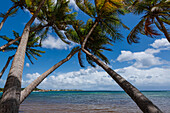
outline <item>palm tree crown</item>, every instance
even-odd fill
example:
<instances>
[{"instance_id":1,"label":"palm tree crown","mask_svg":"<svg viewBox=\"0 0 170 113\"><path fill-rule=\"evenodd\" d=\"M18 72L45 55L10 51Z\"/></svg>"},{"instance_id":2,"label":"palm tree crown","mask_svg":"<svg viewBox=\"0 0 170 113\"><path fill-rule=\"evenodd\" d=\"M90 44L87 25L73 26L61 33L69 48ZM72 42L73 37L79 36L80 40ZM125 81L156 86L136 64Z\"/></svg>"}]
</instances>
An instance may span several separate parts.
<instances>
[{"instance_id":1,"label":"palm tree crown","mask_svg":"<svg viewBox=\"0 0 170 113\"><path fill-rule=\"evenodd\" d=\"M138 42L139 37L137 36L138 34L139 33L152 37L160 35L157 30L155 30L153 25L156 25L159 30L164 33L164 34L169 42L170 42L170 39L169 34L164 24L169 25L170 25L170 20L169 16L170 11L169 9L170 5L170 1L168 0L150 0L152 1L144 0L135 0L130 7L131 11L135 14L139 15L139 14L143 15L143 16L140 21L132 30L128 36L127 39L129 43L136 42Z\"/></svg>"},{"instance_id":2,"label":"palm tree crown","mask_svg":"<svg viewBox=\"0 0 170 113\"><path fill-rule=\"evenodd\" d=\"M42 51L34 48L40 47L39 46L38 41L40 38L41 37L36 37L36 33L35 32L31 32L33 33L30 33L29 38L26 49L26 55L30 62L33 64L32 58L36 59L37 60L36 56L42 57L40 56L42 56L41 53L45 53L45 51ZM17 48L20 42L20 40L17 41L10 46L5 48L3 51L4 53L4 51L8 51L17 50ZM2 38L4 40L8 41L8 42L12 40L12 39L6 36L0 36L0 38ZM18 35L20 34L14 31L13 32L15 38L21 37Z\"/></svg>"},{"instance_id":3,"label":"palm tree crown","mask_svg":"<svg viewBox=\"0 0 170 113\"><path fill-rule=\"evenodd\" d=\"M103 50L113 51L105 46L107 45L111 45L112 40L108 38L106 34L102 32L102 30L100 26L98 25L94 30L93 32L88 39L85 48L86 49L90 52L95 55L101 59L106 63L109 63L109 60L102 54ZM86 36L90 30L94 23L90 18L85 25L83 21L76 20L78 21L74 21L73 26L74 29L71 28L67 29L66 35L69 40L81 45L83 42ZM78 57L79 63L81 67L84 67L82 57L82 49L81 51L80 46L74 47L72 51L74 51L78 49L80 49L78 53ZM91 66L95 67L94 63L90 57L86 55L86 59Z\"/></svg>"}]
</instances>

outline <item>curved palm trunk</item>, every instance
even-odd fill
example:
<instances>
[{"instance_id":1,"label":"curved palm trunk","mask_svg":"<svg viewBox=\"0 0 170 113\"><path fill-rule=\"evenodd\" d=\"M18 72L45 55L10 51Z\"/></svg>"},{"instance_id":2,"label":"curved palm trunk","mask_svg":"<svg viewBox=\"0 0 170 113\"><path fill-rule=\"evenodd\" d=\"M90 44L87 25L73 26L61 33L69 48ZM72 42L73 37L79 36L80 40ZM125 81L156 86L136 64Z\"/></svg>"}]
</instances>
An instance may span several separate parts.
<instances>
[{"instance_id":1,"label":"curved palm trunk","mask_svg":"<svg viewBox=\"0 0 170 113\"><path fill-rule=\"evenodd\" d=\"M37 9L35 13L26 25L24 29L23 33L21 37L21 41L19 45L13 60L7 80L5 85L4 90L2 97L0 101L0 113L18 113L19 111L20 99L21 87L22 75L24 63L26 47L28 39L30 28L30 27L34 20L37 16L39 11L40 11L41 6L44 4L45 0L42 0Z\"/></svg>"},{"instance_id":2,"label":"curved palm trunk","mask_svg":"<svg viewBox=\"0 0 170 113\"><path fill-rule=\"evenodd\" d=\"M2 29L3 25L8 17L9 13L15 8L19 5L18 4L16 5L15 5L9 9L3 19L0 24L0 31Z\"/></svg>"},{"instance_id":3,"label":"curved palm trunk","mask_svg":"<svg viewBox=\"0 0 170 113\"><path fill-rule=\"evenodd\" d=\"M160 25L161 25L162 29L161 31L162 31L169 42L170 44L170 37L163 23L159 18L158 15L156 18Z\"/></svg>"},{"instance_id":4,"label":"curved palm trunk","mask_svg":"<svg viewBox=\"0 0 170 113\"><path fill-rule=\"evenodd\" d=\"M97 20L89 32L86 36L82 44L82 48L84 48L87 41L87 40L97 25L98 24Z\"/></svg>"},{"instance_id":5,"label":"curved palm trunk","mask_svg":"<svg viewBox=\"0 0 170 113\"><path fill-rule=\"evenodd\" d=\"M130 83L114 71L101 61L95 56L88 52L87 50L83 49L82 49L85 54L86 54L93 59L94 63L95 62L105 70L117 83L133 100L144 113L162 113L162 111L155 105L146 97L136 88Z\"/></svg>"},{"instance_id":6,"label":"curved palm trunk","mask_svg":"<svg viewBox=\"0 0 170 113\"><path fill-rule=\"evenodd\" d=\"M74 52L69 54L66 58L62 60L53 66L48 70L41 75L30 84L22 91L21 90L20 104L24 101L27 97L40 83L50 74L60 66L64 63L71 59L71 58L75 53L79 51L80 50L78 50Z\"/></svg>"},{"instance_id":7,"label":"curved palm trunk","mask_svg":"<svg viewBox=\"0 0 170 113\"><path fill-rule=\"evenodd\" d=\"M15 55L11 56L8 58L8 59L6 64L0 73L0 79L8 66L11 60L14 56Z\"/></svg>"},{"instance_id":8,"label":"curved palm trunk","mask_svg":"<svg viewBox=\"0 0 170 113\"><path fill-rule=\"evenodd\" d=\"M17 41L22 37L19 37L15 39L0 47L0 51L4 50L4 49Z\"/></svg>"}]
</instances>

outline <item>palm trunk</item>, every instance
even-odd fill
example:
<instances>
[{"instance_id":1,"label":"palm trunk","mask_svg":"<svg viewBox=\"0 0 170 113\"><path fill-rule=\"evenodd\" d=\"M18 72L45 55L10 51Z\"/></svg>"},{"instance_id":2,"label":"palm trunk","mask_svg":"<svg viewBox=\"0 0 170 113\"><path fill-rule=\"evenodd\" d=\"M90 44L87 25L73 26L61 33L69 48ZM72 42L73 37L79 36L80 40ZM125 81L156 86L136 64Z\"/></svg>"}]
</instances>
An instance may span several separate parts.
<instances>
[{"instance_id":1,"label":"palm trunk","mask_svg":"<svg viewBox=\"0 0 170 113\"><path fill-rule=\"evenodd\" d=\"M25 57L25 53L28 39L30 28L31 25L37 16L39 11L40 11L41 6L44 4L45 0L42 0L37 9L35 13L26 25L24 29L23 33L21 37L21 41L19 45L13 60L7 80L5 85L4 90L2 97L0 101L0 113L18 113L19 111L20 99L21 87L22 75L24 63Z\"/></svg>"},{"instance_id":2,"label":"palm trunk","mask_svg":"<svg viewBox=\"0 0 170 113\"><path fill-rule=\"evenodd\" d=\"M162 28L162 31L169 42L170 44L170 37L163 23L159 18L160 17L156 16L157 21L158 21Z\"/></svg>"},{"instance_id":3,"label":"palm trunk","mask_svg":"<svg viewBox=\"0 0 170 113\"><path fill-rule=\"evenodd\" d=\"M89 32L86 36L82 44L82 48L84 48L87 41L87 40L97 25L98 24L97 20Z\"/></svg>"},{"instance_id":4,"label":"palm trunk","mask_svg":"<svg viewBox=\"0 0 170 113\"><path fill-rule=\"evenodd\" d=\"M19 37L15 39L0 47L0 51L4 50L4 49L17 41L22 37Z\"/></svg>"},{"instance_id":5,"label":"palm trunk","mask_svg":"<svg viewBox=\"0 0 170 113\"><path fill-rule=\"evenodd\" d=\"M6 64L0 73L0 79L8 66L11 60L14 56L15 55L11 56L8 58L8 59Z\"/></svg>"},{"instance_id":6,"label":"palm trunk","mask_svg":"<svg viewBox=\"0 0 170 113\"><path fill-rule=\"evenodd\" d=\"M21 92L20 105L27 97L40 83L50 74L60 66L64 63L71 59L71 58L75 53L79 51L80 50L78 50L74 52L69 54L66 58L62 60L53 66L48 70L41 75L30 84L22 91Z\"/></svg>"},{"instance_id":7,"label":"palm trunk","mask_svg":"<svg viewBox=\"0 0 170 113\"><path fill-rule=\"evenodd\" d=\"M15 5L9 9L3 19L0 24L0 31L2 29L3 25L8 17L9 13L15 8L19 5L18 4L16 5Z\"/></svg>"},{"instance_id":8,"label":"palm trunk","mask_svg":"<svg viewBox=\"0 0 170 113\"><path fill-rule=\"evenodd\" d=\"M136 88L130 83L114 71L101 61L95 56L88 52L87 50L83 49L82 49L85 54L86 54L93 59L94 63L95 62L105 70L117 83L133 100L144 113L162 113L162 111L155 105L146 97Z\"/></svg>"}]
</instances>

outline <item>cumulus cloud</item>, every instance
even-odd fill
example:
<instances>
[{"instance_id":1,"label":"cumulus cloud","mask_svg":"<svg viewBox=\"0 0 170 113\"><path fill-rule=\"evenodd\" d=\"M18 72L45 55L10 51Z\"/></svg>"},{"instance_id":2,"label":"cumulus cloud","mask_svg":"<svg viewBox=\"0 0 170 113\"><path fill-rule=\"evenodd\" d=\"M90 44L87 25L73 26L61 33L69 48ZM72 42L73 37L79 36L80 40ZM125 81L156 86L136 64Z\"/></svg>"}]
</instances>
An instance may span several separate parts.
<instances>
[{"instance_id":1,"label":"cumulus cloud","mask_svg":"<svg viewBox=\"0 0 170 113\"><path fill-rule=\"evenodd\" d=\"M47 78L40 84L39 88L48 89L74 89L93 90L119 90L121 89L109 75L99 67L95 68L89 67L86 69L80 69L79 71L67 72L68 73L53 74ZM139 69L132 66L127 67L121 68L114 70L122 76L127 80L136 86L141 89L151 89L154 87L158 88L156 89L168 88L170 84L170 77L169 75L170 71L170 67L166 68L159 68L157 67L149 69ZM26 76L28 80L22 82L25 87L27 85L36 78L41 75L38 73L35 73L31 74L27 74Z\"/></svg>"},{"instance_id":2,"label":"cumulus cloud","mask_svg":"<svg viewBox=\"0 0 170 113\"><path fill-rule=\"evenodd\" d=\"M26 63L26 67L30 67L30 64L28 63Z\"/></svg>"},{"instance_id":3,"label":"cumulus cloud","mask_svg":"<svg viewBox=\"0 0 170 113\"><path fill-rule=\"evenodd\" d=\"M156 41L152 44L149 44L154 48L169 48L170 50L170 44L167 40L166 38L164 38L160 39L154 40Z\"/></svg>"},{"instance_id":4,"label":"cumulus cloud","mask_svg":"<svg viewBox=\"0 0 170 113\"><path fill-rule=\"evenodd\" d=\"M69 0L70 1L69 4L71 6L76 10L78 11L79 8L78 7L75 2L75 0ZM53 0L54 3L57 3L57 0ZM68 1L68 0L67 0L67 1Z\"/></svg>"},{"instance_id":5,"label":"cumulus cloud","mask_svg":"<svg viewBox=\"0 0 170 113\"><path fill-rule=\"evenodd\" d=\"M169 74L170 72L170 68L159 68L157 67L149 69L139 69L132 66L128 66L130 67L120 68L122 69L116 69L117 72L133 84L134 84L141 88L145 88L150 87L150 88L154 86L155 87L159 88L160 87L168 88L168 87L170 84L170 78Z\"/></svg>"},{"instance_id":6,"label":"cumulus cloud","mask_svg":"<svg viewBox=\"0 0 170 113\"><path fill-rule=\"evenodd\" d=\"M112 79L108 76L106 72L102 71L101 72L101 68L94 68L90 67L86 69L81 69L78 71L69 72L60 74L54 74L47 78L41 83L39 87L45 89L80 89L84 89L88 90L92 89L101 90L106 90L114 88L116 86ZM28 85L30 83L36 78L41 75L38 73L35 73L31 74L26 74L27 80L23 80L23 85L24 87Z\"/></svg>"},{"instance_id":7,"label":"cumulus cloud","mask_svg":"<svg viewBox=\"0 0 170 113\"><path fill-rule=\"evenodd\" d=\"M132 61L134 60L133 66L137 68L148 68L152 66L155 66L163 64L167 64L169 62L164 60L163 61L160 57L156 57L155 54L160 53L161 50L168 50L169 47L170 49L170 44L166 41L168 40L163 39L159 39L157 40L152 44L150 45L155 48L149 48L144 51L138 52L133 52L133 53L130 51L121 51L121 54L118 56L117 61L121 62L128 61Z\"/></svg>"},{"instance_id":8,"label":"cumulus cloud","mask_svg":"<svg viewBox=\"0 0 170 113\"><path fill-rule=\"evenodd\" d=\"M61 39L53 37L52 35L48 35L48 37L43 41L42 42L42 47L52 49L65 49L66 50L73 47L75 45L73 44L69 45L63 42Z\"/></svg>"},{"instance_id":9,"label":"cumulus cloud","mask_svg":"<svg viewBox=\"0 0 170 113\"><path fill-rule=\"evenodd\" d=\"M141 68L145 68L150 67L156 65L164 64L165 62L166 61L162 61L159 57L155 57L153 54L157 51L154 52L154 49L150 54L149 51L151 50L147 50L143 52L136 52L132 53L131 51L121 51L121 55L118 56L117 60L121 62L126 61L135 60L135 63L133 65L134 67Z\"/></svg>"}]
</instances>

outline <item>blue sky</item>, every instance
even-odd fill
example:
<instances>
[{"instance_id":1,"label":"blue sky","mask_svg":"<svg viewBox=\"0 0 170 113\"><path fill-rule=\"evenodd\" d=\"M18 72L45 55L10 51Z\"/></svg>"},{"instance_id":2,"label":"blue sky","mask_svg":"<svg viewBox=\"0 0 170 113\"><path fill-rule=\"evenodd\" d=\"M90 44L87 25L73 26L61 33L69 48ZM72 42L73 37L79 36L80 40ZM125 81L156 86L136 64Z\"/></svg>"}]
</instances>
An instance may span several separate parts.
<instances>
[{"instance_id":1,"label":"blue sky","mask_svg":"<svg viewBox=\"0 0 170 113\"><path fill-rule=\"evenodd\" d=\"M104 52L110 61L109 66L113 69L118 73L124 77L134 85L141 90L170 90L170 45L163 35L158 38L154 39L141 35L140 43L129 45L124 37L123 41L116 41L112 47L113 51L111 52ZM121 90L117 84L99 67L94 68L90 67L86 62L86 68L81 68L78 63L77 56L76 54L71 60L61 66L40 84L39 88L48 89L72 89L95 90ZM44 40L42 50L47 52L37 59L39 60L33 60L34 64L33 66L26 57L23 74L23 79L22 86L25 87L33 80L47 70L52 66L67 56L71 49L74 45L69 46L63 43L55 34L50 32L48 35L47 39ZM9 37L13 38L12 30L19 32L21 36L24 27L32 15L27 11L19 10L15 16L8 18L1 31L0 30L0 35L5 35ZM121 16L122 20L128 27L132 29L140 20L140 16L129 14L125 15L127 16ZM6 62L9 56L14 55L15 51L10 52L0 52L0 70L2 69ZM77 18L86 21L89 17L83 13L75 6L74 1L71 1L70 5L74 11L78 11L79 14ZM7 0L8 1L3 1L0 5L0 12L5 12L12 6L11 2ZM0 87L3 87L7 76L9 71L8 67L1 80L0 81ZM130 31L124 29L120 29L121 33L126 37ZM6 42L0 39L0 46L4 45Z\"/></svg>"}]
</instances>

